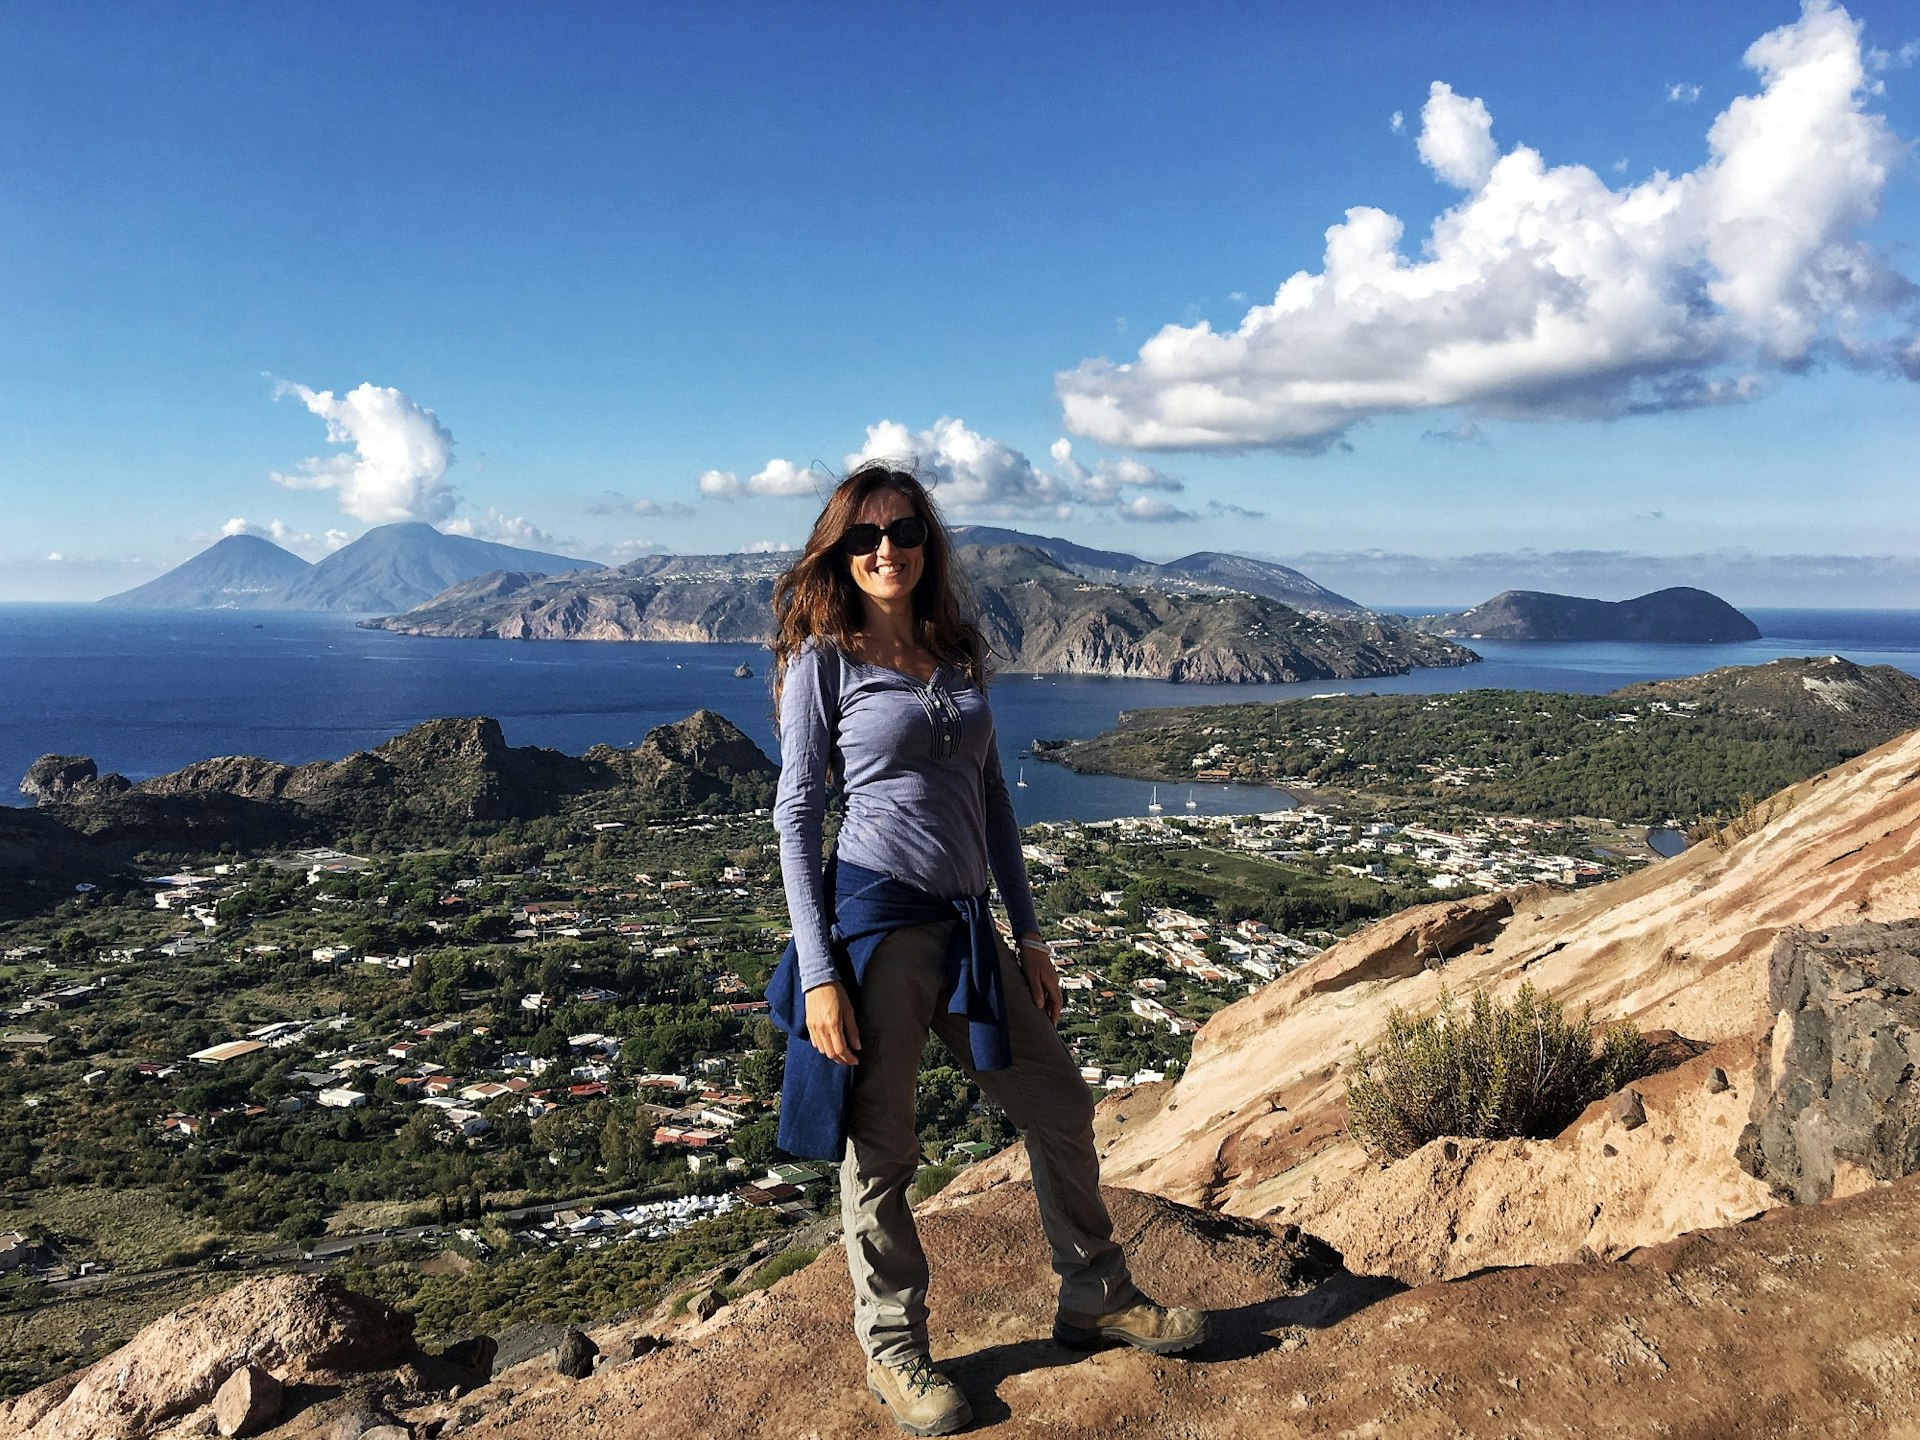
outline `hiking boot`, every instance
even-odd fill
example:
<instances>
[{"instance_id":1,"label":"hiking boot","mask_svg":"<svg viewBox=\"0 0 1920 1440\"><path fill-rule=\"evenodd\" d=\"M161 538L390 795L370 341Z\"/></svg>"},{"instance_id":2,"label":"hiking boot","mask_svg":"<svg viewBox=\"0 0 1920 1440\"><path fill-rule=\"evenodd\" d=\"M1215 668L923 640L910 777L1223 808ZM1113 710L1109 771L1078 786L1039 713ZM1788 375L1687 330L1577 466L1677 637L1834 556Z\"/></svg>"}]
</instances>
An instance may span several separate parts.
<instances>
[{"instance_id":1,"label":"hiking boot","mask_svg":"<svg viewBox=\"0 0 1920 1440\"><path fill-rule=\"evenodd\" d=\"M1053 1331L1055 1341L1072 1350L1093 1350L1106 1341L1118 1341L1158 1354L1171 1354L1188 1350L1206 1341L1209 1331L1205 1314L1184 1307L1162 1307L1143 1295L1138 1295L1132 1304L1097 1314L1061 1308L1057 1313Z\"/></svg>"},{"instance_id":2,"label":"hiking boot","mask_svg":"<svg viewBox=\"0 0 1920 1440\"><path fill-rule=\"evenodd\" d=\"M915 1436L936 1436L954 1433L972 1422L972 1411L963 1393L945 1376L933 1368L927 1356L920 1353L899 1364L870 1360L867 1367L867 1386L871 1394L885 1405L901 1430Z\"/></svg>"}]
</instances>

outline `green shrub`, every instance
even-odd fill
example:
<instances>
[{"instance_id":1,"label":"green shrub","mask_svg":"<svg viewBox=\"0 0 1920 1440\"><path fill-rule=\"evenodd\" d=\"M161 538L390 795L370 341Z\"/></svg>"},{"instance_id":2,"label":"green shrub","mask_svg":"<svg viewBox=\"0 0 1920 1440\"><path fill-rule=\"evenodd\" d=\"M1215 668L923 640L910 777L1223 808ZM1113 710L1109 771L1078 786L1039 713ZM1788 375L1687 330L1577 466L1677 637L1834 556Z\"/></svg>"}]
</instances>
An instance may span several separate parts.
<instances>
[{"instance_id":1,"label":"green shrub","mask_svg":"<svg viewBox=\"0 0 1920 1440\"><path fill-rule=\"evenodd\" d=\"M1509 1005L1477 993L1464 1016L1444 990L1436 1014L1416 1021L1397 1008L1389 1014L1387 1033L1375 1050L1357 1050L1346 1082L1350 1132L1371 1156L1398 1159L1440 1136L1548 1138L1566 1127L1585 1106L1643 1073L1648 1058L1645 1042L1631 1022L1614 1021L1605 1028L1596 1047L1590 1012L1569 1020L1560 1002L1525 984Z\"/></svg>"},{"instance_id":2,"label":"green shrub","mask_svg":"<svg viewBox=\"0 0 1920 1440\"><path fill-rule=\"evenodd\" d=\"M958 1174L958 1166L941 1163L925 1165L918 1170L910 1190L910 1201L916 1204L938 1193Z\"/></svg>"},{"instance_id":3,"label":"green shrub","mask_svg":"<svg viewBox=\"0 0 1920 1440\"><path fill-rule=\"evenodd\" d=\"M812 1263L819 1253L818 1249L800 1248L785 1251L771 1258L752 1273L745 1287L746 1291L763 1290Z\"/></svg>"}]
</instances>

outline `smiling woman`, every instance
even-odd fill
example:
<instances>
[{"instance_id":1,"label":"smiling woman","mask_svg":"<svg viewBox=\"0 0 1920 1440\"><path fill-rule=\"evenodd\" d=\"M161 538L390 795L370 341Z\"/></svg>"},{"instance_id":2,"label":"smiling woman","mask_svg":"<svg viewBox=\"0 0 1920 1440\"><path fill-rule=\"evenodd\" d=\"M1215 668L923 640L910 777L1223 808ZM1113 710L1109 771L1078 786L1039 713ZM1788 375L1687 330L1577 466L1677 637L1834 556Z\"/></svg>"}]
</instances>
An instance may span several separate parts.
<instances>
[{"instance_id":1,"label":"smiling woman","mask_svg":"<svg viewBox=\"0 0 1920 1440\"><path fill-rule=\"evenodd\" d=\"M843 1230L853 1283L855 1331L868 1359L867 1386L909 1434L948 1434L971 1420L969 1401L929 1359L926 1259L916 1233L908 1195L923 1156L915 1130L917 1078L929 1031L939 1036L971 1078L1024 1131L1042 1219L1061 1284L1054 1338L1081 1349L1116 1340L1163 1354L1190 1349L1206 1337L1204 1316L1155 1304L1135 1288L1099 1190L1090 1091L1056 1029L1063 1003L1057 972L1041 936L986 696L985 645L961 601L949 538L929 494L912 473L880 460L855 469L829 498L800 559L775 586L775 691L783 765L774 815L794 937L768 986L772 1015L788 1036L778 1144L796 1154L841 1161ZM836 776L846 800L833 858L822 865L828 780ZM999 889L1019 953L1002 941L987 905L989 880Z\"/></svg>"}]
</instances>

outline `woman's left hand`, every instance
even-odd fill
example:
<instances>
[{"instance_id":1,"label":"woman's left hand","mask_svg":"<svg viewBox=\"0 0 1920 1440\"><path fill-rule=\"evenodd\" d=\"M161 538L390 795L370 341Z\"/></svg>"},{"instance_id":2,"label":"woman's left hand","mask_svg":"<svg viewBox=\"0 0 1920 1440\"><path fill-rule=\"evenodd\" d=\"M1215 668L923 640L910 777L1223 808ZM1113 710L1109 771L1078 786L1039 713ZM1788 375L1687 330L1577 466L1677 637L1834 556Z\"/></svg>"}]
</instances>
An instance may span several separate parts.
<instances>
[{"instance_id":1,"label":"woman's left hand","mask_svg":"<svg viewBox=\"0 0 1920 1440\"><path fill-rule=\"evenodd\" d=\"M1017 954L1035 1006L1046 1015L1049 1023L1057 1026L1063 1007L1063 999L1056 967L1048 950L1037 934L1018 936Z\"/></svg>"}]
</instances>

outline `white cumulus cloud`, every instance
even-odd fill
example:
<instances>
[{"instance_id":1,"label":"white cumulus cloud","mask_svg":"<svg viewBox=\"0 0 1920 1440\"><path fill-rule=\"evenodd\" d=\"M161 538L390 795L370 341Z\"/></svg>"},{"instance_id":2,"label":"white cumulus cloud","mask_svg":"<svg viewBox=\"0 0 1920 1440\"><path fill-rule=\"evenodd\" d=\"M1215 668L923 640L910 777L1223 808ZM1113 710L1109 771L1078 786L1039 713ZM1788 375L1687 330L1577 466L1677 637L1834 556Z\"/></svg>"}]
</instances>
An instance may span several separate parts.
<instances>
[{"instance_id":1,"label":"white cumulus cloud","mask_svg":"<svg viewBox=\"0 0 1920 1440\"><path fill-rule=\"evenodd\" d=\"M442 527L445 533L529 548L538 548L552 551L560 542L554 536L523 516L510 516L490 505L484 513L476 517L462 517L448 522Z\"/></svg>"},{"instance_id":2,"label":"white cumulus cloud","mask_svg":"<svg viewBox=\"0 0 1920 1440\"><path fill-rule=\"evenodd\" d=\"M271 479L286 488L333 491L343 513L372 524L406 521L441 522L452 514L460 499L446 479L453 460L454 438L433 413L396 389L364 383L343 395L282 381L275 395L293 395L326 423L328 442L349 448L346 452L304 459L293 473L274 472Z\"/></svg>"},{"instance_id":3,"label":"white cumulus cloud","mask_svg":"<svg viewBox=\"0 0 1920 1440\"><path fill-rule=\"evenodd\" d=\"M242 517L233 517L223 524L221 536L248 535L266 539L286 549L296 550L313 544L315 538L311 533L298 531L277 517L263 525Z\"/></svg>"},{"instance_id":4,"label":"white cumulus cloud","mask_svg":"<svg viewBox=\"0 0 1920 1440\"><path fill-rule=\"evenodd\" d=\"M1699 84L1681 82L1668 85L1666 93L1669 102L1689 104L1699 101L1703 89Z\"/></svg>"},{"instance_id":5,"label":"white cumulus cloud","mask_svg":"<svg viewBox=\"0 0 1920 1440\"><path fill-rule=\"evenodd\" d=\"M865 445L844 459L848 469L875 458L912 462L935 486L936 497L946 511L975 518L1012 519L1043 515L1061 519L1070 515L1074 492L1070 481L1036 466L1025 454L1001 441L972 430L957 418L942 417L929 429L917 432L888 419L867 428Z\"/></svg>"},{"instance_id":6,"label":"white cumulus cloud","mask_svg":"<svg viewBox=\"0 0 1920 1440\"><path fill-rule=\"evenodd\" d=\"M1056 378L1069 432L1129 449L1325 449L1367 418L1455 406L1484 418L1585 419L1744 400L1771 375L1825 360L1898 372L1911 366L1915 288L1859 238L1903 152L1885 119L1865 108L1878 82L1869 80L1856 22L1831 0L1805 0L1800 18L1757 39L1744 58L1761 79L1757 93L1736 99L1711 124L1707 158L1697 169L1614 189L1586 165L1552 165L1524 144L1501 152L1486 105L1435 83L1423 110L1418 153L1439 179L1465 192L1433 225L1416 259L1403 252L1403 222L1378 208L1357 206L1328 231L1321 270L1296 272L1234 329L1218 333L1207 322L1162 327L1129 363L1092 359Z\"/></svg>"},{"instance_id":7,"label":"white cumulus cloud","mask_svg":"<svg viewBox=\"0 0 1920 1440\"><path fill-rule=\"evenodd\" d=\"M847 470L878 459L909 467L930 484L944 511L958 519L1011 521L1072 516L1076 506L1108 508L1125 518L1141 521L1176 521L1196 517L1162 500L1144 504L1140 491L1180 492L1185 488L1181 480L1131 457L1102 457L1089 467L1074 456L1070 440L1055 440L1049 451L1052 468L1037 464L1018 448L973 430L956 417L943 417L919 432L889 419L868 427L863 447L843 457ZM699 478L701 494L729 500L744 494L781 497L817 497L830 487L827 478L777 458L743 484L735 471L709 470Z\"/></svg>"}]
</instances>

